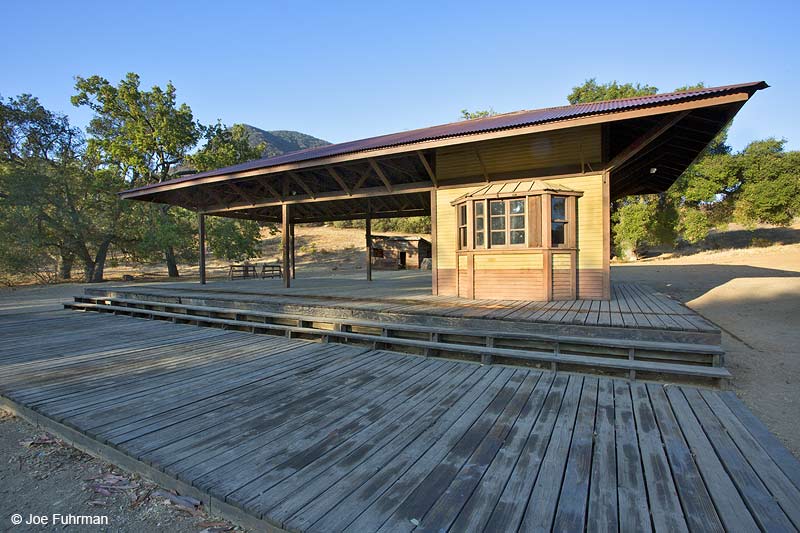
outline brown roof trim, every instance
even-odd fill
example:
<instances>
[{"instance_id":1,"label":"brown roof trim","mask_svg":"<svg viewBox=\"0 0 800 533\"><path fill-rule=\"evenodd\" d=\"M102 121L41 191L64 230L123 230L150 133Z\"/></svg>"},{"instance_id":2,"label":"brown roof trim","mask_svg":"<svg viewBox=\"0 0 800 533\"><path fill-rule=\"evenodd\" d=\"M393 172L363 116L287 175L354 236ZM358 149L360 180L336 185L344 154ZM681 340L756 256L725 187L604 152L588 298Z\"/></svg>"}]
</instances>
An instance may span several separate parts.
<instances>
[{"instance_id":1,"label":"brown roof trim","mask_svg":"<svg viewBox=\"0 0 800 533\"><path fill-rule=\"evenodd\" d=\"M128 190L121 193L123 198L134 198L166 190L194 185L247 177L364 158L367 152L370 158L392 153L425 149L504 136L573 127L585 124L607 122L628 118L632 112L650 111L643 114L659 114L678 110L719 105L736 100L746 100L757 91L769 87L764 81L647 96L508 113L480 119L469 120L304 150L227 167Z\"/></svg>"}]
</instances>

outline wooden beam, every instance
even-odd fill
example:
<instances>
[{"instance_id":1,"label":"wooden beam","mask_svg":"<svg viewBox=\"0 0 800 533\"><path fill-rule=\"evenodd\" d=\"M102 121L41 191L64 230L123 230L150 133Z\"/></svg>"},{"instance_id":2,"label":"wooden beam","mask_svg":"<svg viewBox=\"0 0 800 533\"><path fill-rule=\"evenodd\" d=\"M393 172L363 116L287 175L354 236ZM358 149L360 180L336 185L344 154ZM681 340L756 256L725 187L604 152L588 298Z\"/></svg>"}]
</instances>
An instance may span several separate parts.
<instances>
[{"instance_id":1,"label":"wooden beam","mask_svg":"<svg viewBox=\"0 0 800 533\"><path fill-rule=\"evenodd\" d=\"M282 206L282 214L281 218L282 232L281 238L282 246L282 270L283 274L284 288L290 288L291 284L290 253L289 247L290 245L290 229L289 231L291 213L290 206L284 203Z\"/></svg>"},{"instance_id":2,"label":"wooden beam","mask_svg":"<svg viewBox=\"0 0 800 533\"><path fill-rule=\"evenodd\" d=\"M371 211L369 203L365 220L366 253L366 280L372 282L372 251L371 216Z\"/></svg>"},{"instance_id":3,"label":"wooden beam","mask_svg":"<svg viewBox=\"0 0 800 533\"><path fill-rule=\"evenodd\" d=\"M255 200L239 186L239 185L232 181L227 183L230 188L234 190L237 194L243 198L251 204L255 204Z\"/></svg>"},{"instance_id":4,"label":"wooden beam","mask_svg":"<svg viewBox=\"0 0 800 533\"><path fill-rule=\"evenodd\" d=\"M437 246L437 191L435 188L430 191L430 199L431 207L430 211L431 223L431 251L432 285L432 295L438 295L439 291L438 284L438 277Z\"/></svg>"},{"instance_id":5,"label":"wooden beam","mask_svg":"<svg viewBox=\"0 0 800 533\"><path fill-rule=\"evenodd\" d=\"M293 204L323 202L334 200L354 199L378 196L388 196L392 194L404 194L421 192L428 193L433 186L431 181L396 185L391 192L382 187L372 187L353 191L351 196L344 195L341 191L334 191L319 193L312 197L299 195L286 197L283 201L277 200L268 200L254 204L239 204L212 206L202 211L206 214L220 214L231 211L240 211L248 209L254 209L285 204Z\"/></svg>"},{"instance_id":6,"label":"wooden beam","mask_svg":"<svg viewBox=\"0 0 800 533\"><path fill-rule=\"evenodd\" d=\"M480 165L485 182L488 183L490 180L488 172L483 160L477 147L475 147L474 152Z\"/></svg>"},{"instance_id":7,"label":"wooden beam","mask_svg":"<svg viewBox=\"0 0 800 533\"><path fill-rule=\"evenodd\" d=\"M612 170L620 166L633 157L643 149L690 113L689 109L670 116L665 117L650 129L634 141L625 149L613 158L606 167L606 170Z\"/></svg>"},{"instance_id":8,"label":"wooden beam","mask_svg":"<svg viewBox=\"0 0 800 533\"><path fill-rule=\"evenodd\" d=\"M395 146L377 149L370 152L370 158L406 153L413 151L465 144L482 141L589 125L607 123L649 116L663 115L681 111L745 102L751 97L745 90L738 93L646 108L612 113L604 113L528 126L472 134L420 142L415 144L413 150L406 145ZM308 168L362 160L366 158L363 153L358 152L331 156L324 158L288 163L267 168L261 168L173 183L166 182L160 186L144 189L134 189L120 193L121 198L128 199L150 195L167 190L189 187L241 178L252 177Z\"/></svg>"},{"instance_id":9,"label":"wooden beam","mask_svg":"<svg viewBox=\"0 0 800 533\"><path fill-rule=\"evenodd\" d=\"M367 167L361 174L358 181L356 183L354 187L354 191L360 189L369 177L369 176L372 171L371 166L367 166Z\"/></svg>"},{"instance_id":10,"label":"wooden beam","mask_svg":"<svg viewBox=\"0 0 800 533\"><path fill-rule=\"evenodd\" d=\"M198 220L199 252L199 269L200 283L204 285L206 282L206 238L205 215L201 213L198 213Z\"/></svg>"},{"instance_id":11,"label":"wooden beam","mask_svg":"<svg viewBox=\"0 0 800 533\"><path fill-rule=\"evenodd\" d=\"M325 167L330 175L345 192L349 196L353 195L351 190L346 183L342 178L338 172L330 166Z\"/></svg>"},{"instance_id":12,"label":"wooden beam","mask_svg":"<svg viewBox=\"0 0 800 533\"><path fill-rule=\"evenodd\" d=\"M368 159L370 165L375 172L383 183L389 192L393 192L393 187L391 183L383 171L378 164L373 158Z\"/></svg>"},{"instance_id":13,"label":"wooden beam","mask_svg":"<svg viewBox=\"0 0 800 533\"><path fill-rule=\"evenodd\" d=\"M267 193L275 197L276 199L281 200L283 197L277 190L268 183L266 179L262 180L258 180L257 183L261 185Z\"/></svg>"},{"instance_id":14,"label":"wooden beam","mask_svg":"<svg viewBox=\"0 0 800 533\"><path fill-rule=\"evenodd\" d=\"M290 259L291 265L291 278L294 279L296 278L296 257L295 234L295 225L293 221L290 225L290 239L291 255Z\"/></svg>"},{"instance_id":15,"label":"wooden beam","mask_svg":"<svg viewBox=\"0 0 800 533\"><path fill-rule=\"evenodd\" d=\"M315 198L315 194L309 187L301 178L297 173L290 171L286 173L306 192L306 193L310 198Z\"/></svg>"},{"instance_id":16,"label":"wooden beam","mask_svg":"<svg viewBox=\"0 0 800 533\"><path fill-rule=\"evenodd\" d=\"M434 185L434 186L438 186L438 181L426 157L422 151L416 151L417 154L426 172Z\"/></svg>"}]
</instances>

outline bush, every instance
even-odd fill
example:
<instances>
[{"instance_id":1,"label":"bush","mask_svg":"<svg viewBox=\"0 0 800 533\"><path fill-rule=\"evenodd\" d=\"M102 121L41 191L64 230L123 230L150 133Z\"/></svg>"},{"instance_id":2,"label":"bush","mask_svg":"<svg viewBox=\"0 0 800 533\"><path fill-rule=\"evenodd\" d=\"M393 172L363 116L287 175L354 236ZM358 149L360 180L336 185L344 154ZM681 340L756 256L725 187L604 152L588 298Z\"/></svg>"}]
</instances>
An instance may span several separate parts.
<instances>
[{"instance_id":1,"label":"bush","mask_svg":"<svg viewBox=\"0 0 800 533\"><path fill-rule=\"evenodd\" d=\"M232 219L228 218L208 217L208 248L215 257L228 261L240 261L259 255L260 233L260 228L258 223L254 221Z\"/></svg>"},{"instance_id":2,"label":"bush","mask_svg":"<svg viewBox=\"0 0 800 533\"><path fill-rule=\"evenodd\" d=\"M693 244L697 243L705 239L708 235L713 225L705 212L696 208L683 208L680 214L679 230L683 239Z\"/></svg>"},{"instance_id":3,"label":"bush","mask_svg":"<svg viewBox=\"0 0 800 533\"><path fill-rule=\"evenodd\" d=\"M612 214L612 230L615 253L617 257L627 260L637 259L642 247L648 245L673 244L676 238L677 212L673 204L666 196L651 195L631 196L617 202Z\"/></svg>"},{"instance_id":4,"label":"bush","mask_svg":"<svg viewBox=\"0 0 800 533\"><path fill-rule=\"evenodd\" d=\"M375 219L372 223L372 230L378 232L391 232L415 234L428 234L431 230L431 224L430 217L426 216L424 217L411 217L397 218ZM365 222L362 218L357 220L337 221L332 224L337 228L352 228L365 229Z\"/></svg>"}]
</instances>

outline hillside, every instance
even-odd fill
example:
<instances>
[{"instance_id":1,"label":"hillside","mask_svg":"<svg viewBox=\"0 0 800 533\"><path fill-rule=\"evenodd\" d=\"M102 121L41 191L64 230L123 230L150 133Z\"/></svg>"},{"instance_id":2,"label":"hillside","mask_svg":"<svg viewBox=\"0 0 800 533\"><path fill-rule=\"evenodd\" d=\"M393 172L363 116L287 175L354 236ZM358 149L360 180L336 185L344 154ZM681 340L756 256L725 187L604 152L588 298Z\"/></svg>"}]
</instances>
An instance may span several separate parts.
<instances>
[{"instance_id":1,"label":"hillside","mask_svg":"<svg viewBox=\"0 0 800 533\"><path fill-rule=\"evenodd\" d=\"M296 131L282 130L267 131L250 125L244 124L244 126L248 132L251 144L256 145L262 142L267 144L264 154L265 157L270 157L300 150L332 144L327 141Z\"/></svg>"}]
</instances>

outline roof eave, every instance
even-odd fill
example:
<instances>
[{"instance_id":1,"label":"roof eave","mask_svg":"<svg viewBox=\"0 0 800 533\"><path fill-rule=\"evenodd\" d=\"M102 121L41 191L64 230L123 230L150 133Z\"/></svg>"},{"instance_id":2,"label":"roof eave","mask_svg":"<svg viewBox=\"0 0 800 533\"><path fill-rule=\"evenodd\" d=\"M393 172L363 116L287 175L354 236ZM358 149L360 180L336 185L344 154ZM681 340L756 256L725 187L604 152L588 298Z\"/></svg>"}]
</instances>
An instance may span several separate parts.
<instances>
[{"instance_id":1,"label":"roof eave","mask_svg":"<svg viewBox=\"0 0 800 533\"><path fill-rule=\"evenodd\" d=\"M615 121L644 116L664 114L684 110L715 106L748 100L756 91L768 87L764 81L722 95L699 97L675 103L659 103L626 110L615 110L538 123L418 141L366 150L356 151L272 166L267 166L229 173L221 173L207 176L201 175L189 176L154 185L150 185L119 192L122 199L136 199L170 190L205 184L301 169L305 168L339 164L344 162L405 152L413 152L457 144L462 144L516 135L520 135Z\"/></svg>"}]
</instances>

